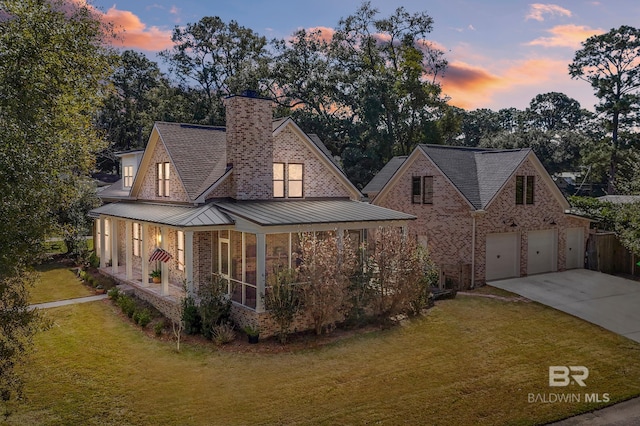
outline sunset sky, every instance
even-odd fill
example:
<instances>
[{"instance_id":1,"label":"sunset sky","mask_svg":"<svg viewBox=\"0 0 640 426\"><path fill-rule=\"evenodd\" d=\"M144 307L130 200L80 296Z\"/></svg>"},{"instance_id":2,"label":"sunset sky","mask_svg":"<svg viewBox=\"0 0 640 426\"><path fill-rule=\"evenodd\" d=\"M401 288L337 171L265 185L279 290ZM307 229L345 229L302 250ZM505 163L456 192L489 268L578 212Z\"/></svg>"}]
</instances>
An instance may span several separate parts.
<instances>
[{"instance_id":1,"label":"sunset sky","mask_svg":"<svg viewBox=\"0 0 640 426\"><path fill-rule=\"evenodd\" d=\"M512 0L407 0L401 1L373 0L372 5L381 11L380 17L388 16L401 5L410 13L425 11L434 19L434 29L428 38L445 51L449 65L442 83L444 93L451 97L450 104L467 109L488 108L495 110L510 107L525 109L534 95L553 91L562 92L579 101L584 108L592 109L597 100L587 82L569 79L567 68L582 41L592 35L603 33L623 25L640 26L640 2L629 0L584 1L580 0L540 3ZM95 0L89 2L99 10L104 19L114 23L123 36L116 47L137 49L162 65L156 52L171 47L170 33L174 27L196 22L205 16L218 16L227 23L232 19L269 39L289 37L297 28L335 27L340 19L354 13L362 5L362 0L199 0L166 1L162 0L141 0L131 1Z\"/></svg>"}]
</instances>

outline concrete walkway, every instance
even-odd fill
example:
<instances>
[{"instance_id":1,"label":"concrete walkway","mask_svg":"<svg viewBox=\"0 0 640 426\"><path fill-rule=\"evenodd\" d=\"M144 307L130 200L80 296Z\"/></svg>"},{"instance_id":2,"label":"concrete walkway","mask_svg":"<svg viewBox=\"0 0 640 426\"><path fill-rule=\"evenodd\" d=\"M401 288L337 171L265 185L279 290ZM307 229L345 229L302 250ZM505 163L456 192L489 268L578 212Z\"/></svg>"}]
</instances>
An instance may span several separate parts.
<instances>
[{"instance_id":1,"label":"concrete walkway","mask_svg":"<svg viewBox=\"0 0 640 426\"><path fill-rule=\"evenodd\" d=\"M583 269L577 269L568 271L536 275L490 282L489 285L506 290L585 320L640 343L640 282L630 280L619 277Z\"/></svg>"},{"instance_id":2,"label":"concrete walkway","mask_svg":"<svg viewBox=\"0 0 640 426\"><path fill-rule=\"evenodd\" d=\"M56 301L30 305L29 308L32 309L38 308L39 309L44 309L57 307L81 303L91 302L105 299L109 296L103 293L102 295L98 295L78 298Z\"/></svg>"},{"instance_id":3,"label":"concrete walkway","mask_svg":"<svg viewBox=\"0 0 640 426\"><path fill-rule=\"evenodd\" d=\"M640 425L640 398L635 398L630 400L588 413L569 418L561 421L549 424L555 426L575 426L579 425L600 426L610 425L625 426Z\"/></svg>"}]
</instances>

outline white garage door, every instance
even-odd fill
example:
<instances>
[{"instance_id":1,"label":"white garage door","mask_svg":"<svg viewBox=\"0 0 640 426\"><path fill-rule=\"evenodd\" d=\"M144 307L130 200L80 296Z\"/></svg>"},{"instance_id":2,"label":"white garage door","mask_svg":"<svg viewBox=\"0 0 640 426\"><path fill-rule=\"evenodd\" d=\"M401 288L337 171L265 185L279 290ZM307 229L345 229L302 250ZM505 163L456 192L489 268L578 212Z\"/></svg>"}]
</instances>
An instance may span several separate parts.
<instances>
[{"instance_id":1,"label":"white garage door","mask_svg":"<svg viewBox=\"0 0 640 426\"><path fill-rule=\"evenodd\" d=\"M566 230L566 269L584 268L584 252L585 248L584 235L584 228L570 228Z\"/></svg>"},{"instance_id":2,"label":"white garage door","mask_svg":"<svg viewBox=\"0 0 640 426\"><path fill-rule=\"evenodd\" d=\"M520 240L519 233L506 233L488 234L486 241L486 281L506 278L519 277L519 265L520 251L519 242Z\"/></svg>"},{"instance_id":3,"label":"white garage door","mask_svg":"<svg viewBox=\"0 0 640 426\"><path fill-rule=\"evenodd\" d=\"M556 230L552 229L551 230L531 231L528 232L528 250L527 275L557 271L557 245Z\"/></svg>"}]
</instances>

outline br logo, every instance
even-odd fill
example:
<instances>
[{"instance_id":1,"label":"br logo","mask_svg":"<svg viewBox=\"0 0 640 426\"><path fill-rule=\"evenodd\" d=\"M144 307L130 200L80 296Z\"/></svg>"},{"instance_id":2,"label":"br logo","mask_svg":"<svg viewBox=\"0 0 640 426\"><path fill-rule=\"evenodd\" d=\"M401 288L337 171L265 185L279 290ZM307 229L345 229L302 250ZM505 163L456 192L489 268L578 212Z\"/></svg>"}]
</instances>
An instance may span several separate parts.
<instances>
[{"instance_id":1,"label":"br logo","mask_svg":"<svg viewBox=\"0 0 640 426\"><path fill-rule=\"evenodd\" d=\"M567 386L572 383L572 381L582 387L586 387L585 381L589 375L589 368L582 366L549 366L549 387L562 387Z\"/></svg>"}]
</instances>

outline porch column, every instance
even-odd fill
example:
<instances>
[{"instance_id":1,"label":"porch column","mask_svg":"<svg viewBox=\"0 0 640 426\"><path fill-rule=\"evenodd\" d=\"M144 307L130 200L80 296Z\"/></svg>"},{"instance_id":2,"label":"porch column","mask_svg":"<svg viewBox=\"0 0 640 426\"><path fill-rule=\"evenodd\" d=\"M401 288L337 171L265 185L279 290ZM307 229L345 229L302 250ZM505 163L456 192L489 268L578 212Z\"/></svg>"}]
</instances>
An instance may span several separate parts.
<instances>
[{"instance_id":1,"label":"porch column","mask_svg":"<svg viewBox=\"0 0 640 426\"><path fill-rule=\"evenodd\" d=\"M112 273L115 274L118 272L118 240L119 220L115 218L111 220L111 227L110 231L112 260Z\"/></svg>"},{"instance_id":2,"label":"porch column","mask_svg":"<svg viewBox=\"0 0 640 426\"><path fill-rule=\"evenodd\" d=\"M149 265L148 252L149 230L149 226L146 222L142 224L141 247L141 281L144 286L147 286L149 282Z\"/></svg>"},{"instance_id":3,"label":"porch column","mask_svg":"<svg viewBox=\"0 0 640 426\"><path fill-rule=\"evenodd\" d=\"M169 272L168 263L164 262L160 262L161 266L161 295L169 295ZM168 231L167 227L162 226L160 229L161 248L164 250L167 250Z\"/></svg>"},{"instance_id":4,"label":"porch column","mask_svg":"<svg viewBox=\"0 0 640 426\"><path fill-rule=\"evenodd\" d=\"M132 251L132 222L127 220L125 223L125 243L126 261L125 259L126 276L127 280L133 280L133 270L132 266L133 262Z\"/></svg>"},{"instance_id":5,"label":"porch column","mask_svg":"<svg viewBox=\"0 0 640 426\"><path fill-rule=\"evenodd\" d=\"M265 281L266 257L266 239L265 234L259 232L256 236L256 283L257 287L256 302L256 312L265 312L265 309L263 297L266 288Z\"/></svg>"},{"instance_id":6,"label":"porch column","mask_svg":"<svg viewBox=\"0 0 640 426\"><path fill-rule=\"evenodd\" d=\"M184 231L185 244L184 249L185 276L187 288L187 293L192 296L194 292L194 269L193 246L193 231Z\"/></svg>"},{"instance_id":7,"label":"porch column","mask_svg":"<svg viewBox=\"0 0 640 426\"><path fill-rule=\"evenodd\" d=\"M106 268L106 260L107 252L106 254L105 233L105 223L106 219L103 217L98 218L99 224L98 224L100 232L99 238L100 252L99 254L100 258L100 268Z\"/></svg>"}]
</instances>

